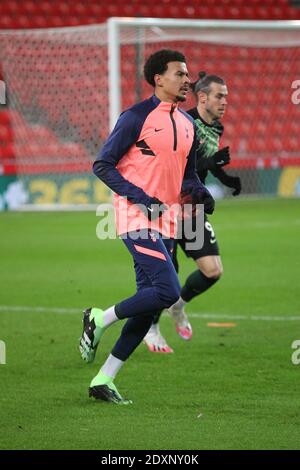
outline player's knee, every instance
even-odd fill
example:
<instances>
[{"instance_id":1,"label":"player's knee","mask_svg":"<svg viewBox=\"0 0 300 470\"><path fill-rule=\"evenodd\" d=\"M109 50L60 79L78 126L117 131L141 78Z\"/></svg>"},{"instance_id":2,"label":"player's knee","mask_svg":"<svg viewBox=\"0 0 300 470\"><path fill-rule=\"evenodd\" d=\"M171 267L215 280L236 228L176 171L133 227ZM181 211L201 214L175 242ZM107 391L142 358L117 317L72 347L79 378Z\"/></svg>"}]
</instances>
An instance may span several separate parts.
<instances>
[{"instance_id":1,"label":"player's knee","mask_svg":"<svg viewBox=\"0 0 300 470\"><path fill-rule=\"evenodd\" d=\"M202 271L204 275L210 279L218 280L223 274L223 270L222 266L212 266L205 270L205 272Z\"/></svg>"},{"instance_id":2,"label":"player's knee","mask_svg":"<svg viewBox=\"0 0 300 470\"><path fill-rule=\"evenodd\" d=\"M179 299L180 295L180 286L179 284L177 285L169 285L167 289L165 286L157 289L157 295L160 300L161 304L161 308L168 308L174 304Z\"/></svg>"}]
</instances>

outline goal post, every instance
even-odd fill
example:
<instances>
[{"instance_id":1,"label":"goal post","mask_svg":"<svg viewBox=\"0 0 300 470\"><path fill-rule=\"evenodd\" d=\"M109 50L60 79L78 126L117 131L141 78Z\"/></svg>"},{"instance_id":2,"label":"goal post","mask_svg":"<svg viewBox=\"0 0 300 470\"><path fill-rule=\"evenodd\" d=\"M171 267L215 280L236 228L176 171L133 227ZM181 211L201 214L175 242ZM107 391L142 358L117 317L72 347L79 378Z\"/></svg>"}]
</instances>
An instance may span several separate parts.
<instances>
[{"instance_id":1,"label":"goal post","mask_svg":"<svg viewBox=\"0 0 300 470\"><path fill-rule=\"evenodd\" d=\"M107 21L109 42L109 83L110 89L109 100L109 127L112 129L121 111L131 105L135 100L138 83L132 78L139 73L142 97L146 98L152 91L143 78L143 65L147 57L153 52L161 48L179 49L185 54L191 78L195 80L200 70L220 75L226 81L229 91L227 112L224 119L225 131L221 145L230 145L232 153L232 162L228 173L241 175L244 195L259 196L263 195L300 196L300 140L298 126L300 115L300 74L298 66L300 59L300 21L265 21L205 20L140 18L111 18ZM226 197L232 193L210 177L207 182L216 197ZM191 94L184 109L195 106Z\"/></svg>"},{"instance_id":2,"label":"goal post","mask_svg":"<svg viewBox=\"0 0 300 470\"><path fill-rule=\"evenodd\" d=\"M178 49L185 54L191 79L195 80L200 70L219 75L225 80L229 90L227 111L224 120L225 133L220 145L230 145L232 158L229 172L241 175L244 195L260 196L267 195L296 196L300 194L300 142L298 125L300 114L300 21L253 21L134 18L110 18L105 24L75 27L32 30L0 31L0 61L1 79L5 86L7 98L6 106L0 104L0 208L36 207L47 208L87 208L110 199L110 191L92 175L91 165L122 110L152 94L152 88L143 80L143 64L150 53L163 48ZM227 197L231 193L212 178L207 183L217 197ZM187 109L195 105L191 94L183 107Z\"/></svg>"},{"instance_id":3,"label":"goal post","mask_svg":"<svg viewBox=\"0 0 300 470\"><path fill-rule=\"evenodd\" d=\"M108 34L108 47L110 96L110 129L112 129L122 109L120 89L121 85L121 66L120 62L122 46L139 41L150 43L165 43L165 47L178 40L195 42L199 44L222 44L231 46L260 47L300 47L300 20L265 21L245 20L210 20L139 18L126 18L112 17L107 20ZM135 32L136 28L144 33L138 40ZM201 66L201 56L199 61Z\"/></svg>"}]
</instances>

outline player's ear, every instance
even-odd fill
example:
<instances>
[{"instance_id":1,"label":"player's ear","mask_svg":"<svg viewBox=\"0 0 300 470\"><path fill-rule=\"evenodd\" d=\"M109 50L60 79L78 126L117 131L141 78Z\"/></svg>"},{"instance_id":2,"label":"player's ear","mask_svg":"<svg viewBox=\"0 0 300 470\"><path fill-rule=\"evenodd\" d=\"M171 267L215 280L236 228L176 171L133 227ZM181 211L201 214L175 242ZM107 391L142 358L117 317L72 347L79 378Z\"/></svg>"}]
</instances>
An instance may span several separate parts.
<instances>
[{"instance_id":1,"label":"player's ear","mask_svg":"<svg viewBox=\"0 0 300 470\"><path fill-rule=\"evenodd\" d=\"M162 83L162 75L158 74L155 74L154 77L155 85L159 87L163 86Z\"/></svg>"},{"instance_id":2,"label":"player's ear","mask_svg":"<svg viewBox=\"0 0 300 470\"><path fill-rule=\"evenodd\" d=\"M200 91L197 93L198 99L198 101L203 104L204 103L206 102L207 98L207 94L202 91Z\"/></svg>"}]
</instances>

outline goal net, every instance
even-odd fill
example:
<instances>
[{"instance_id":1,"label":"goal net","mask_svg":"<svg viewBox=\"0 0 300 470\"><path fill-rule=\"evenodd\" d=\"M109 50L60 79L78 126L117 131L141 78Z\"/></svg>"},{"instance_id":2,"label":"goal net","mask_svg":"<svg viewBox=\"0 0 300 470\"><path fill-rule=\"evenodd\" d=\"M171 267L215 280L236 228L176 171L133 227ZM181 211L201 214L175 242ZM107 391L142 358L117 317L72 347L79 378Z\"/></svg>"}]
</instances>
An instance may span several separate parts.
<instances>
[{"instance_id":1,"label":"goal net","mask_svg":"<svg viewBox=\"0 0 300 470\"><path fill-rule=\"evenodd\" d=\"M143 64L150 54L162 48L177 49L185 54L191 79L195 80L200 70L219 75L225 79L229 90L227 111L223 121L225 130L221 145L230 145L232 160L227 172L241 175L244 195L278 195L291 196L300 194L300 139L299 135L300 101L300 77L299 72L300 50L300 27L298 22L209 21L111 18L107 24L72 28L11 31L0 31L0 62L6 90L6 106L0 106L0 168L5 181L0 188L1 207L37 206L48 207L86 207L110 200L110 192L91 173L92 163L121 111L152 94L152 88L143 81ZM217 197L226 197L231 193L211 177L207 182ZM185 110L195 105L192 94L184 105Z\"/></svg>"}]
</instances>

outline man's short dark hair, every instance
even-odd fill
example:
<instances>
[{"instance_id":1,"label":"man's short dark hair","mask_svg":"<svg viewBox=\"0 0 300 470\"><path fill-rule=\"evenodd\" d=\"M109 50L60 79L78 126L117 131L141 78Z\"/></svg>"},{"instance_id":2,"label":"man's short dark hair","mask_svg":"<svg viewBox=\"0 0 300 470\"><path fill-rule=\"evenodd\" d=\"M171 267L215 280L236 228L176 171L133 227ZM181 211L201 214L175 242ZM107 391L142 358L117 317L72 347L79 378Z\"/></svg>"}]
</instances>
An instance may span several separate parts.
<instances>
[{"instance_id":1,"label":"man's short dark hair","mask_svg":"<svg viewBox=\"0 0 300 470\"><path fill-rule=\"evenodd\" d=\"M201 91L208 94L210 90L210 87L211 83L219 83L217 84L225 85L225 81L220 77L216 75L209 75L205 73L207 72L199 72L198 76L198 80L193 83L189 84L194 94L197 95L198 92Z\"/></svg>"},{"instance_id":2,"label":"man's short dark hair","mask_svg":"<svg viewBox=\"0 0 300 470\"><path fill-rule=\"evenodd\" d=\"M155 86L154 76L157 74L162 74L167 71L167 66L169 62L180 62L187 63L184 55L177 51L164 49L156 52L149 57L146 62L144 66L144 76L146 80L150 85Z\"/></svg>"}]
</instances>

